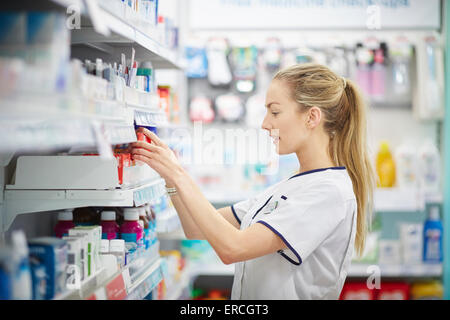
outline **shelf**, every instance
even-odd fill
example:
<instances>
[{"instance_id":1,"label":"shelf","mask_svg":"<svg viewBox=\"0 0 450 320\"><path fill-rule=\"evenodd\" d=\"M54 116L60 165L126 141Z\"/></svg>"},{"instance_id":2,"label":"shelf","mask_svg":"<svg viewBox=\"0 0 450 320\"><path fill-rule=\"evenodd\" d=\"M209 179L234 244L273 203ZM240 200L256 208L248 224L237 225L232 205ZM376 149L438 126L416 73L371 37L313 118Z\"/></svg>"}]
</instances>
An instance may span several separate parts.
<instances>
[{"instance_id":1,"label":"shelf","mask_svg":"<svg viewBox=\"0 0 450 320\"><path fill-rule=\"evenodd\" d=\"M162 178L138 187L127 189L103 190L14 190L6 189L4 203L5 209L0 219L3 219L1 226L3 231L7 231L17 215L27 213L41 212L91 206L108 207L122 207L139 206L153 201L159 198L165 194L165 182Z\"/></svg>"},{"instance_id":2,"label":"shelf","mask_svg":"<svg viewBox=\"0 0 450 320\"><path fill-rule=\"evenodd\" d=\"M110 277L106 277L104 268L94 275L82 282L80 288L67 291L55 298L55 300L80 300L84 299L91 300L112 300L135 299L142 299L156 287L162 279L162 260L159 256L159 242L148 249L143 256L133 261Z\"/></svg>"},{"instance_id":3,"label":"shelf","mask_svg":"<svg viewBox=\"0 0 450 320\"><path fill-rule=\"evenodd\" d=\"M56 296L53 300L68 300L81 299L85 294L83 293L89 292L93 290L106 280L106 268L101 268L96 274L92 275L83 281L82 282L79 289L69 290L66 291L61 294Z\"/></svg>"},{"instance_id":4,"label":"shelf","mask_svg":"<svg viewBox=\"0 0 450 320\"><path fill-rule=\"evenodd\" d=\"M72 30L72 45L80 45L90 49L94 48L113 56L114 59L119 58L121 53L131 54L131 45L136 51L136 60L150 60L155 68L174 69L182 69L184 64L178 56L177 52L169 49L158 42L156 28L152 28L134 25L126 16L127 14L121 1L96 1L99 3L97 16L89 15L83 1L57 0L52 1L66 8L70 4L77 4L83 14L89 21L79 29ZM106 35L100 33L95 30L95 25L97 21L111 33ZM85 58L89 57L89 50L84 54L79 53Z\"/></svg>"},{"instance_id":5,"label":"shelf","mask_svg":"<svg viewBox=\"0 0 450 320\"><path fill-rule=\"evenodd\" d=\"M27 151L39 149L66 148L74 146L93 147L105 142L112 145L129 143L137 141L133 124L156 127L167 127L169 124L165 113L159 109L155 101L147 102L149 104L136 104L112 100L100 100L68 95L56 95L50 96L26 94L14 99L5 99L0 102L0 136L6 137L0 147L0 151L16 152L16 150Z\"/></svg>"},{"instance_id":6,"label":"shelf","mask_svg":"<svg viewBox=\"0 0 450 320\"><path fill-rule=\"evenodd\" d=\"M410 277L426 278L441 277L443 272L443 268L442 264L428 264L406 265L380 265L375 263L373 264L367 264L351 263L350 269L348 273L348 277L364 277L366 278L374 273L374 267L379 267L381 277L389 277L394 278L401 277L405 278Z\"/></svg>"}]
</instances>

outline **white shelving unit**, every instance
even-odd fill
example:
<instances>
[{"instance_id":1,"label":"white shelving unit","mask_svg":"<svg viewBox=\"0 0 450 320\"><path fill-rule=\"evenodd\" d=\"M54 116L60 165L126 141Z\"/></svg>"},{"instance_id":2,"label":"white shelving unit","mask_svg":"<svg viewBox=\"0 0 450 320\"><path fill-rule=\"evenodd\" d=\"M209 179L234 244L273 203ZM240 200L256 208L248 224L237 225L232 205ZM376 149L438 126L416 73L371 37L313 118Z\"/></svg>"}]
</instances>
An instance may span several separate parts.
<instances>
[{"instance_id":1,"label":"white shelving unit","mask_svg":"<svg viewBox=\"0 0 450 320\"><path fill-rule=\"evenodd\" d=\"M373 267L375 266L379 268L381 277L400 278L427 278L440 277L442 276L443 268L442 264L425 264L407 265L403 264L397 265L393 265L363 264L353 263L350 268L348 275L348 277L357 277L366 278L373 274Z\"/></svg>"},{"instance_id":2,"label":"white shelving unit","mask_svg":"<svg viewBox=\"0 0 450 320\"><path fill-rule=\"evenodd\" d=\"M150 183L134 188L126 189L104 190L6 190L4 205L5 209L2 216L2 231L5 232L12 223L16 216L20 214L49 211L91 206L122 207L139 206L151 202L165 194L165 181L161 178Z\"/></svg>"}]
</instances>

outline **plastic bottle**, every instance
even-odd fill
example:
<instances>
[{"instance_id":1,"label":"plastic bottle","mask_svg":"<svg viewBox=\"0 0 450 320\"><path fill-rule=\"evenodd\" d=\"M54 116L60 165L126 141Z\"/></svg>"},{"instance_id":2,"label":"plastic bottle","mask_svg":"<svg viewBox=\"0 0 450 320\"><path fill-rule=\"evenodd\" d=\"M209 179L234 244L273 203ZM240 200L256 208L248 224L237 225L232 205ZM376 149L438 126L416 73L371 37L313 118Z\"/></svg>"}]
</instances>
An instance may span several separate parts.
<instances>
[{"instance_id":1,"label":"plastic bottle","mask_svg":"<svg viewBox=\"0 0 450 320\"><path fill-rule=\"evenodd\" d=\"M434 143L430 140L427 140L421 147L419 151L419 164L421 175L421 179L425 193L436 193L440 192L441 186L440 187L441 167L441 157L439 151Z\"/></svg>"},{"instance_id":2,"label":"plastic bottle","mask_svg":"<svg viewBox=\"0 0 450 320\"><path fill-rule=\"evenodd\" d=\"M396 166L397 185L402 188L409 187L413 187L417 185L420 174L419 171L418 158L416 150L409 143L405 143L398 147L395 154Z\"/></svg>"},{"instance_id":3,"label":"plastic bottle","mask_svg":"<svg viewBox=\"0 0 450 320\"><path fill-rule=\"evenodd\" d=\"M101 216L102 238L103 239L110 240L119 238L119 233L120 229L118 225L115 220L116 218L116 213L113 211L102 211Z\"/></svg>"},{"instance_id":4,"label":"plastic bottle","mask_svg":"<svg viewBox=\"0 0 450 320\"><path fill-rule=\"evenodd\" d=\"M375 50L374 63L372 69L371 76L371 97L374 101L379 103L385 101L385 96L386 68L384 64L385 59L384 54L382 49Z\"/></svg>"},{"instance_id":5,"label":"plastic bottle","mask_svg":"<svg viewBox=\"0 0 450 320\"><path fill-rule=\"evenodd\" d=\"M149 208L149 219L151 227L151 240L150 245L152 245L156 243L157 241L157 223L155 211L150 207Z\"/></svg>"},{"instance_id":6,"label":"plastic bottle","mask_svg":"<svg viewBox=\"0 0 450 320\"><path fill-rule=\"evenodd\" d=\"M378 179L377 186L382 188L389 187L393 187L395 183L396 173L395 164L387 142L382 142L379 151L377 155L376 164L376 168Z\"/></svg>"},{"instance_id":7,"label":"plastic bottle","mask_svg":"<svg viewBox=\"0 0 450 320\"><path fill-rule=\"evenodd\" d=\"M143 246L143 228L139 224L139 208L124 208L124 221L120 228L121 238L127 242L135 243L139 246Z\"/></svg>"},{"instance_id":8,"label":"plastic bottle","mask_svg":"<svg viewBox=\"0 0 450 320\"><path fill-rule=\"evenodd\" d=\"M144 232L144 247L146 250L150 246L150 242L151 232L149 221L148 219L146 210L144 206L140 207L139 208L139 218L141 222L142 220Z\"/></svg>"},{"instance_id":9,"label":"plastic bottle","mask_svg":"<svg viewBox=\"0 0 450 320\"><path fill-rule=\"evenodd\" d=\"M32 283L30 267L29 262L29 254L27 242L23 231L14 231L12 234L12 244L14 252L13 260L14 260L16 266L15 271L13 278L13 300L32 300Z\"/></svg>"},{"instance_id":10,"label":"plastic bottle","mask_svg":"<svg viewBox=\"0 0 450 320\"><path fill-rule=\"evenodd\" d=\"M391 47L390 54L392 66L392 70L391 89L392 96L389 98L400 103L411 102L411 58L413 53L412 46L406 38L399 38Z\"/></svg>"},{"instance_id":11,"label":"plastic bottle","mask_svg":"<svg viewBox=\"0 0 450 320\"><path fill-rule=\"evenodd\" d=\"M90 226L94 225L94 221L93 217L94 213L92 209L90 208L78 208L73 211L73 220L76 226Z\"/></svg>"},{"instance_id":12,"label":"plastic bottle","mask_svg":"<svg viewBox=\"0 0 450 320\"><path fill-rule=\"evenodd\" d=\"M370 96L371 92L371 64L373 60L373 52L368 49L363 47L362 43L358 43L356 50L356 60L357 64L356 75L356 80L361 89L365 95Z\"/></svg>"},{"instance_id":13,"label":"plastic bottle","mask_svg":"<svg viewBox=\"0 0 450 320\"><path fill-rule=\"evenodd\" d=\"M443 259L442 237L443 235L443 227L442 223L440 219L439 207L437 206L430 207L427 220L425 221L423 235L424 236L423 257L424 262L440 263Z\"/></svg>"},{"instance_id":14,"label":"plastic bottle","mask_svg":"<svg viewBox=\"0 0 450 320\"><path fill-rule=\"evenodd\" d=\"M55 227L54 230L56 237L63 238L61 237L68 236L68 230L73 228L76 226L73 222L73 214L72 210L68 209L63 211L59 212L58 217L58 222Z\"/></svg>"}]
</instances>

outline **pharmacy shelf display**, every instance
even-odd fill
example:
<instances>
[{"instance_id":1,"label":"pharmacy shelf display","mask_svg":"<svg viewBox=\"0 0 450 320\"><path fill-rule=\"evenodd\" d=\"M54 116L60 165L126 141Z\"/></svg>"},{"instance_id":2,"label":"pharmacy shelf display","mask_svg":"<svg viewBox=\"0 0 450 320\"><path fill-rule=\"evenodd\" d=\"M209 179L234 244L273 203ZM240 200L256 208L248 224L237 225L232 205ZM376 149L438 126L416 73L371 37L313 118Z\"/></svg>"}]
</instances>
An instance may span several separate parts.
<instances>
[{"instance_id":1,"label":"pharmacy shelf display","mask_svg":"<svg viewBox=\"0 0 450 320\"><path fill-rule=\"evenodd\" d=\"M156 68L173 69L171 68L183 69L183 64L178 56L177 52L166 47L161 42L160 30L141 21L139 15L132 11L123 1L100 0L89 1L89 7L86 7L85 2L78 0L52 0L52 2L64 8L68 8L72 5L76 8L80 8L81 13L88 19L87 23L80 28L72 30L72 44L98 49L98 51L106 52L114 57L119 57L124 49L129 49L132 45L136 50L136 59L145 60L151 60ZM85 58L89 56L88 51L80 51Z\"/></svg>"},{"instance_id":2,"label":"pharmacy shelf display","mask_svg":"<svg viewBox=\"0 0 450 320\"><path fill-rule=\"evenodd\" d=\"M85 280L81 283L79 288L64 292L55 298L55 300L127 300L140 300L147 296L161 281L164 276L164 267L165 261L159 257L158 251L160 243L156 242L148 251L145 255L136 259L122 269L112 275L108 276L105 268L101 268L98 272Z\"/></svg>"}]
</instances>

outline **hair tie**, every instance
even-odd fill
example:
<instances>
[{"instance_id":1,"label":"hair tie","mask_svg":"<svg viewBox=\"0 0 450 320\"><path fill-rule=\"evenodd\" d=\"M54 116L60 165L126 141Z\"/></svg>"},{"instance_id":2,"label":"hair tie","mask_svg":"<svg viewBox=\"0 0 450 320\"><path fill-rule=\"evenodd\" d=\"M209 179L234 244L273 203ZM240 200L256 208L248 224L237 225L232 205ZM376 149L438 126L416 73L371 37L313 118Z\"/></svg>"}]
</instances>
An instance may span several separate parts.
<instances>
[{"instance_id":1,"label":"hair tie","mask_svg":"<svg viewBox=\"0 0 450 320\"><path fill-rule=\"evenodd\" d=\"M347 86L347 82L345 78L346 77L342 77L342 78L344 85L344 90Z\"/></svg>"}]
</instances>

